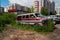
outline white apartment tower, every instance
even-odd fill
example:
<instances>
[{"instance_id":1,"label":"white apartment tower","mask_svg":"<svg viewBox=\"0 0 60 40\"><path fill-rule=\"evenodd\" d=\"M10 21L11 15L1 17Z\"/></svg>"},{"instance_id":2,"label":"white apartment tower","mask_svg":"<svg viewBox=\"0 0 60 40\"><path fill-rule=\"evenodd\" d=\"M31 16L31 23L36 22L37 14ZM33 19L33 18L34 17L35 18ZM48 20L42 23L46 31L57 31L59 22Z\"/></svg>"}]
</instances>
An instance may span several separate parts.
<instances>
[{"instance_id":1,"label":"white apartment tower","mask_svg":"<svg viewBox=\"0 0 60 40\"><path fill-rule=\"evenodd\" d=\"M55 2L52 0L35 0L34 3L34 12L39 12L40 14L41 10L42 7L48 8L47 9L49 13L49 14L53 15L55 12Z\"/></svg>"},{"instance_id":2,"label":"white apartment tower","mask_svg":"<svg viewBox=\"0 0 60 40\"><path fill-rule=\"evenodd\" d=\"M34 1L34 7L33 5L34 9L34 12L37 13L39 12L39 1L37 0Z\"/></svg>"}]
</instances>

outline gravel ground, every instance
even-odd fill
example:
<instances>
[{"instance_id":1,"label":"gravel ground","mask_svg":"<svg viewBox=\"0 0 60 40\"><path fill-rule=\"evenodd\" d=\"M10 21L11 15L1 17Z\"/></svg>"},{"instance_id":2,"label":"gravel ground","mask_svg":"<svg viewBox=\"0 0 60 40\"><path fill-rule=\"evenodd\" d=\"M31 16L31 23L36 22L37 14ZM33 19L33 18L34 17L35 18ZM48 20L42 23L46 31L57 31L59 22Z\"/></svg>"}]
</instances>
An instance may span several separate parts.
<instances>
[{"instance_id":1,"label":"gravel ground","mask_svg":"<svg viewBox=\"0 0 60 40\"><path fill-rule=\"evenodd\" d=\"M52 32L48 34L47 33L47 37L51 40L60 40L60 24L55 25L56 29Z\"/></svg>"},{"instance_id":2,"label":"gravel ground","mask_svg":"<svg viewBox=\"0 0 60 40\"><path fill-rule=\"evenodd\" d=\"M7 28L2 32L0 32L0 40L60 40L60 24L56 25L57 29L56 29L52 32L50 32L50 33L46 35L42 35L35 32L26 31L20 30L13 28Z\"/></svg>"}]
</instances>

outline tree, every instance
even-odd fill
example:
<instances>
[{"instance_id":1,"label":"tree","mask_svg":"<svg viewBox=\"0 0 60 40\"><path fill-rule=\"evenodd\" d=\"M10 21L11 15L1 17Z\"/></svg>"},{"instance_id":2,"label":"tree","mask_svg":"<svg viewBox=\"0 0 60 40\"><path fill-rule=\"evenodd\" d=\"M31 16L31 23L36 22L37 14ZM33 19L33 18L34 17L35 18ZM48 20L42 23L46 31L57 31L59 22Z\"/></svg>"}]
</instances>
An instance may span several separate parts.
<instances>
[{"instance_id":1,"label":"tree","mask_svg":"<svg viewBox=\"0 0 60 40\"><path fill-rule=\"evenodd\" d=\"M57 11L55 11L55 16L57 13Z\"/></svg>"},{"instance_id":2,"label":"tree","mask_svg":"<svg viewBox=\"0 0 60 40\"><path fill-rule=\"evenodd\" d=\"M48 16L49 14L48 9L44 7L42 7L41 10L42 15Z\"/></svg>"},{"instance_id":3,"label":"tree","mask_svg":"<svg viewBox=\"0 0 60 40\"><path fill-rule=\"evenodd\" d=\"M29 9L31 9L31 13L34 13L34 9L33 6Z\"/></svg>"},{"instance_id":4,"label":"tree","mask_svg":"<svg viewBox=\"0 0 60 40\"><path fill-rule=\"evenodd\" d=\"M28 13L34 13L34 10L33 6L29 8L28 9Z\"/></svg>"},{"instance_id":5,"label":"tree","mask_svg":"<svg viewBox=\"0 0 60 40\"><path fill-rule=\"evenodd\" d=\"M28 9L28 13L32 12L31 11L29 7Z\"/></svg>"}]
</instances>

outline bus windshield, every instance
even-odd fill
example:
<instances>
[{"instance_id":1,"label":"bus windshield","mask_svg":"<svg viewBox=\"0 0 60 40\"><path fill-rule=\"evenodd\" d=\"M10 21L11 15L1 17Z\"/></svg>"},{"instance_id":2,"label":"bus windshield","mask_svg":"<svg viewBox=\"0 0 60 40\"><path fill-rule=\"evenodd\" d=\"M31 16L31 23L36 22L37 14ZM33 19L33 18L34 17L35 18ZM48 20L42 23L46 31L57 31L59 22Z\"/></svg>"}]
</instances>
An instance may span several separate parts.
<instances>
[{"instance_id":1,"label":"bus windshield","mask_svg":"<svg viewBox=\"0 0 60 40\"><path fill-rule=\"evenodd\" d=\"M35 16L38 17L45 17L43 16L38 13L36 13Z\"/></svg>"}]
</instances>

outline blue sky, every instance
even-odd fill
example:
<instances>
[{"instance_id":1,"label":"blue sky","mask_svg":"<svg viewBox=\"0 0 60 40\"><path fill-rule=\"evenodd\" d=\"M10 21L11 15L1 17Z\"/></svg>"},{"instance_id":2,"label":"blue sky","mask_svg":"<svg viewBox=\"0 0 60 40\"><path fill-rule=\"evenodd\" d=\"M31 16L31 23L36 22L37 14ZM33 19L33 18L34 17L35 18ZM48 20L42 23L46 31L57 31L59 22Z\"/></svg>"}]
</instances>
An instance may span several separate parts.
<instances>
[{"instance_id":1,"label":"blue sky","mask_svg":"<svg viewBox=\"0 0 60 40\"><path fill-rule=\"evenodd\" d=\"M2 6L5 7L9 5L9 3L16 3L26 6L31 6L34 0L0 0ZM60 0L54 0L56 5L56 7L60 7Z\"/></svg>"},{"instance_id":2,"label":"blue sky","mask_svg":"<svg viewBox=\"0 0 60 40\"><path fill-rule=\"evenodd\" d=\"M0 0L1 4L1 6L6 7L9 3L9 1L7 0Z\"/></svg>"},{"instance_id":3,"label":"blue sky","mask_svg":"<svg viewBox=\"0 0 60 40\"><path fill-rule=\"evenodd\" d=\"M56 7L60 7L60 0L54 0L56 5Z\"/></svg>"}]
</instances>

